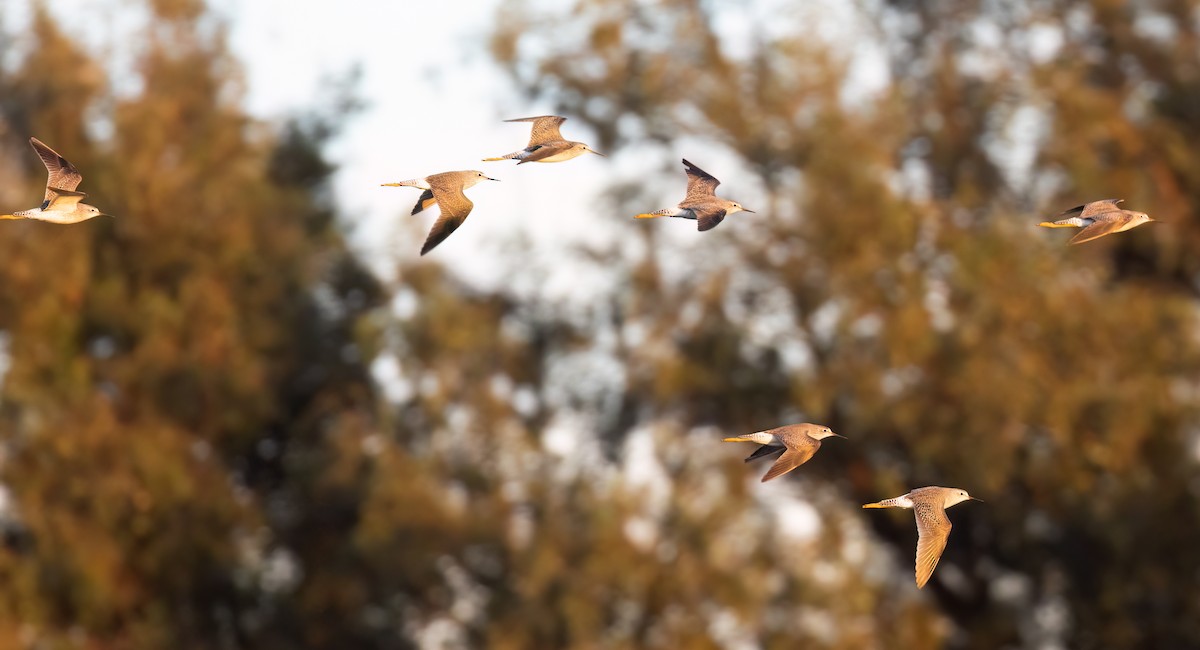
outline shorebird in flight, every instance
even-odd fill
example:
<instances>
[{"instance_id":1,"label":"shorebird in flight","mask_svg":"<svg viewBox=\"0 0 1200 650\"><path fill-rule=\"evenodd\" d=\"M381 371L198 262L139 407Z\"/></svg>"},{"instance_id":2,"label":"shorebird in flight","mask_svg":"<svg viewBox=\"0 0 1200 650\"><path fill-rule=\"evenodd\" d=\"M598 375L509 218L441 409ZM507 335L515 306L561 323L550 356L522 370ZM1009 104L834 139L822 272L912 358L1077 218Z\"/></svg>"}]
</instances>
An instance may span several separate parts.
<instances>
[{"instance_id":1,"label":"shorebird in flight","mask_svg":"<svg viewBox=\"0 0 1200 650\"><path fill-rule=\"evenodd\" d=\"M469 170L439 173L422 178L393 183L386 183L381 185L394 187L403 186L415 187L424 190L412 211L413 216L435 204L439 206L441 214L435 223L420 252L423 256L443 241L463 223L473 208L473 204L464 194L465 190L484 180L497 181L478 171Z\"/></svg>"},{"instance_id":2,"label":"shorebird in flight","mask_svg":"<svg viewBox=\"0 0 1200 650\"><path fill-rule=\"evenodd\" d=\"M531 136L527 147L519 151L498 157L485 158L484 161L495 161L511 159L518 160L518 164L533 162L549 163L566 161L588 152L603 156L584 143L565 140L560 133L559 127L568 118L557 116L539 116L506 120L506 122L532 122Z\"/></svg>"},{"instance_id":3,"label":"shorebird in flight","mask_svg":"<svg viewBox=\"0 0 1200 650\"><path fill-rule=\"evenodd\" d=\"M698 231L707 231L717 226L727 215L742 211L753 213L739 203L715 197L715 189L721 182L685 159L682 159L688 179L687 193L684 199L674 208L666 208L654 212L638 214L634 218L645 219L667 216L684 218L697 220Z\"/></svg>"},{"instance_id":4,"label":"shorebird in flight","mask_svg":"<svg viewBox=\"0 0 1200 650\"><path fill-rule=\"evenodd\" d=\"M29 142L42 160L48 172L48 178L43 203L36 208L0 215L0 219L32 219L61 224L72 224L100 216L108 216L95 207L81 202L87 193L75 191L82 180L82 175L70 162L35 137L31 137Z\"/></svg>"},{"instance_id":5,"label":"shorebird in flight","mask_svg":"<svg viewBox=\"0 0 1200 650\"><path fill-rule=\"evenodd\" d=\"M1078 227L1083 229L1068 243L1078 244L1094 240L1109 234L1125 231L1154 220L1145 213L1119 209L1116 204L1123 202L1123 199L1105 199L1087 203L1064 211L1058 217L1070 217L1057 220L1040 222L1039 226L1051 228Z\"/></svg>"},{"instance_id":6,"label":"shorebird in flight","mask_svg":"<svg viewBox=\"0 0 1200 650\"><path fill-rule=\"evenodd\" d=\"M919 535L917 546L915 568L915 578L917 587L922 588L929 580L946 546L952 526L946 514L945 509L968 500L980 500L970 496L964 489L931 486L913 490L903 496L863 505L862 508L884 508L895 507L913 509Z\"/></svg>"},{"instance_id":7,"label":"shorebird in flight","mask_svg":"<svg viewBox=\"0 0 1200 650\"><path fill-rule=\"evenodd\" d=\"M754 442L762 445L746 458L746 462L762 457L780 456L761 480L765 482L782 475L807 462L820 447L823 439L833 436L845 439L844 436L832 432L830 428L822 425L804 423L784 426L770 430L722 439L726 442Z\"/></svg>"}]
</instances>

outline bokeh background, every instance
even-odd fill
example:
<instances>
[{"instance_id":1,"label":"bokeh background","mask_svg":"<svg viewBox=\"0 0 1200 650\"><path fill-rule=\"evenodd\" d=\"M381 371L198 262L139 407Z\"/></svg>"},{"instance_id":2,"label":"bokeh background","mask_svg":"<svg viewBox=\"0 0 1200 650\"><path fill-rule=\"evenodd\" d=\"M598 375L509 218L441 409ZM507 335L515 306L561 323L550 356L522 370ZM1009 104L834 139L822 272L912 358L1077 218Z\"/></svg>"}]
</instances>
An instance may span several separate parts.
<instances>
[{"instance_id":1,"label":"bokeh background","mask_svg":"<svg viewBox=\"0 0 1200 650\"><path fill-rule=\"evenodd\" d=\"M119 216L68 227L10 220L0 231L0 648L215 648L1200 648L1200 242L1200 2L1073 1L515 0L441 3L193 0L6 0L0 7L0 207L26 209L39 200L45 172L25 141L36 134L81 168L92 202ZM954 508L951 543L926 590L912 584L916 530L909 511L862 511L858 505L929 484L962 487L987 501ZM432 217L408 215L417 192L378 184L469 167L503 179L471 190L477 208L464 227L428 257L416 256ZM810 464L769 485L723 437L797 421L824 422L851 439L830 441ZM753 208L700 235L684 220L632 221L631 214L674 204L683 194L682 155L724 180L720 193ZM1076 248L1035 223L1071 205L1113 196L1163 222ZM522 147L529 130L499 120L548 113L570 116L563 133L609 154L551 166L477 162Z\"/></svg>"}]
</instances>

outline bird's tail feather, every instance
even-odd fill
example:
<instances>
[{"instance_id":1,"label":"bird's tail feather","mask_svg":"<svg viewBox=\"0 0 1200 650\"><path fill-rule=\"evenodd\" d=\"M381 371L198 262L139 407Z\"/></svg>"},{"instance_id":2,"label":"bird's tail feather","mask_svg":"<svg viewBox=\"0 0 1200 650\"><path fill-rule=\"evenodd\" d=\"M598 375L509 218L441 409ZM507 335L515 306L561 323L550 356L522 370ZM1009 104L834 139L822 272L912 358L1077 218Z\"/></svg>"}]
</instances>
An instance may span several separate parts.
<instances>
[{"instance_id":1,"label":"bird's tail feather","mask_svg":"<svg viewBox=\"0 0 1200 650\"><path fill-rule=\"evenodd\" d=\"M11 214L0 214L0 220L17 220L25 218L23 217Z\"/></svg>"},{"instance_id":2,"label":"bird's tail feather","mask_svg":"<svg viewBox=\"0 0 1200 650\"><path fill-rule=\"evenodd\" d=\"M648 219L666 216L670 215L672 211L669 209L663 209L648 213L643 213L635 215L634 219Z\"/></svg>"},{"instance_id":3,"label":"bird's tail feather","mask_svg":"<svg viewBox=\"0 0 1200 650\"><path fill-rule=\"evenodd\" d=\"M1053 228L1059 228L1080 227L1087 224L1077 217L1070 218L1056 221L1045 221L1037 224L1042 227Z\"/></svg>"},{"instance_id":4,"label":"bird's tail feather","mask_svg":"<svg viewBox=\"0 0 1200 650\"><path fill-rule=\"evenodd\" d=\"M895 507L897 500L893 498L894 499L888 499L873 503L865 504L861 507L865 509Z\"/></svg>"},{"instance_id":5,"label":"bird's tail feather","mask_svg":"<svg viewBox=\"0 0 1200 650\"><path fill-rule=\"evenodd\" d=\"M492 157L481 159L484 161L498 161L516 159L526 152L520 151L497 157Z\"/></svg>"},{"instance_id":6,"label":"bird's tail feather","mask_svg":"<svg viewBox=\"0 0 1200 650\"><path fill-rule=\"evenodd\" d=\"M399 187L417 187L422 188L425 184L424 179L411 179L403 181L391 183L384 183L380 186Z\"/></svg>"}]
</instances>

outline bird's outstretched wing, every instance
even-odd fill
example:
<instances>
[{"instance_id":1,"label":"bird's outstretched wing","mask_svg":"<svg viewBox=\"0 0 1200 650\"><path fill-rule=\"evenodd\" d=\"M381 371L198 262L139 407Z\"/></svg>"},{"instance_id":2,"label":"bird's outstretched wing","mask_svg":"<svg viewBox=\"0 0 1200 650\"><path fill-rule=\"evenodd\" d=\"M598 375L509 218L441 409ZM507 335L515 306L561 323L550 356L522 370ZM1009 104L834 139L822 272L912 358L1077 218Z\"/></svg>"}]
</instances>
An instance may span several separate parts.
<instances>
[{"instance_id":1,"label":"bird's outstretched wing","mask_svg":"<svg viewBox=\"0 0 1200 650\"><path fill-rule=\"evenodd\" d=\"M724 208L699 206L690 208L696 217L698 230L702 232L716 227L725 217L727 213Z\"/></svg>"},{"instance_id":2,"label":"bird's outstretched wing","mask_svg":"<svg viewBox=\"0 0 1200 650\"><path fill-rule=\"evenodd\" d=\"M529 153L517 163L520 164L535 162L552 157L570 148L570 144L560 141L544 144L532 145L526 148Z\"/></svg>"},{"instance_id":3,"label":"bird's outstretched wing","mask_svg":"<svg viewBox=\"0 0 1200 650\"><path fill-rule=\"evenodd\" d=\"M529 142L530 146L558 140L563 140L559 128L562 123L566 121L565 117L547 115L506 120L506 122L532 122L531 136Z\"/></svg>"},{"instance_id":4,"label":"bird's outstretched wing","mask_svg":"<svg viewBox=\"0 0 1200 650\"><path fill-rule=\"evenodd\" d=\"M944 508L937 504L923 501L916 501L913 506L919 537L916 550L915 577L917 587L922 588L929 580L947 544L952 525L945 513Z\"/></svg>"},{"instance_id":5,"label":"bird's outstretched wing","mask_svg":"<svg viewBox=\"0 0 1200 650\"><path fill-rule=\"evenodd\" d=\"M743 461L748 462L763 457L768 457L781 454L786 451L786 447L779 445L762 445L747 457Z\"/></svg>"},{"instance_id":6,"label":"bird's outstretched wing","mask_svg":"<svg viewBox=\"0 0 1200 650\"><path fill-rule=\"evenodd\" d=\"M762 479L762 482L766 482L772 479L782 475L807 462L814 455L816 447L804 447L802 448L789 448L779 457Z\"/></svg>"},{"instance_id":7,"label":"bird's outstretched wing","mask_svg":"<svg viewBox=\"0 0 1200 650\"><path fill-rule=\"evenodd\" d=\"M1081 212L1080 217L1085 218L1093 217L1100 214L1121 211L1117 204L1123 202L1123 199L1104 199L1106 200L1094 201L1086 204Z\"/></svg>"},{"instance_id":8,"label":"bird's outstretched wing","mask_svg":"<svg viewBox=\"0 0 1200 650\"><path fill-rule=\"evenodd\" d=\"M423 191L412 211L410 215L415 215L426 209L427 209L436 203L432 190L428 189Z\"/></svg>"},{"instance_id":9,"label":"bird's outstretched wing","mask_svg":"<svg viewBox=\"0 0 1200 650\"><path fill-rule=\"evenodd\" d=\"M1069 243L1073 245L1088 242L1118 231L1127 224L1132 217L1124 211L1118 211L1120 214L1104 214L1093 216L1095 221L1081 230Z\"/></svg>"},{"instance_id":10,"label":"bird's outstretched wing","mask_svg":"<svg viewBox=\"0 0 1200 650\"><path fill-rule=\"evenodd\" d=\"M688 183L687 192L684 202L714 196L715 190L719 185L720 181L711 175L696 166L685 159L681 160L685 166L685 172L688 178Z\"/></svg>"},{"instance_id":11,"label":"bird's outstretched wing","mask_svg":"<svg viewBox=\"0 0 1200 650\"><path fill-rule=\"evenodd\" d=\"M44 197L44 201L49 201L53 199L51 188L72 191L76 190L83 178L79 171L67 160L35 137L31 137L29 141L31 145L43 162L48 172L47 190Z\"/></svg>"},{"instance_id":12,"label":"bird's outstretched wing","mask_svg":"<svg viewBox=\"0 0 1200 650\"><path fill-rule=\"evenodd\" d=\"M44 204L43 210L54 209L66 209L71 210L83 200L87 195L86 193L69 190L63 188L49 187L46 192L50 198Z\"/></svg>"},{"instance_id":13,"label":"bird's outstretched wing","mask_svg":"<svg viewBox=\"0 0 1200 650\"><path fill-rule=\"evenodd\" d=\"M439 174L428 177L432 194L441 211L439 218L431 230L421 250L421 255L428 253L461 226L473 208L473 203L465 196L461 180L452 179Z\"/></svg>"},{"instance_id":14,"label":"bird's outstretched wing","mask_svg":"<svg viewBox=\"0 0 1200 650\"><path fill-rule=\"evenodd\" d=\"M1094 201L1079 205L1064 211L1057 216L1060 217L1067 217L1072 216L1089 217L1093 215L1109 211L1117 210L1117 204L1123 202L1123 199L1101 199L1103 200Z\"/></svg>"}]
</instances>

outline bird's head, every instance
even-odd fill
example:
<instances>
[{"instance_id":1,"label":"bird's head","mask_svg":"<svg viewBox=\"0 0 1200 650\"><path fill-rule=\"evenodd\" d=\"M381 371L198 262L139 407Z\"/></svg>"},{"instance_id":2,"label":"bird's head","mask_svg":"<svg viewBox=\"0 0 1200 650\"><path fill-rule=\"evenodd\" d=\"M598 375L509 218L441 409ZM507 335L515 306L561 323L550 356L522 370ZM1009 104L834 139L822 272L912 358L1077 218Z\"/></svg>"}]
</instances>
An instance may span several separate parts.
<instances>
[{"instance_id":1,"label":"bird's head","mask_svg":"<svg viewBox=\"0 0 1200 650\"><path fill-rule=\"evenodd\" d=\"M968 500L983 501L969 495L967 491L959 489L952 489L946 494L945 498L944 507L949 507Z\"/></svg>"},{"instance_id":2,"label":"bird's head","mask_svg":"<svg viewBox=\"0 0 1200 650\"><path fill-rule=\"evenodd\" d=\"M738 212L744 212L753 213L755 211L744 208L740 203L733 201L727 201L726 212L727 215L732 214Z\"/></svg>"},{"instance_id":3,"label":"bird's head","mask_svg":"<svg viewBox=\"0 0 1200 650\"><path fill-rule=\"evenodd\" d=\"M472 170L467 175L464 187L471 187L478 183L486 180L491 181L498 181L498 179L492 178L487 176L481 172Z\"/></svg>"},{"instance_id":4,"label":"bird's head","mask_svg":"<svg viewBox=\"0 0 1200 650\"><path fill-rule=\"evenodd\" d=\"M582 153L589 152L603 157L607 157L605 155L592 149L584 143L577 142L574 143L572 148Z\"/></svg>"},{"instance_id":5,"label":"bird's head","mask_svg":"<svg viewBox=\"0 0 1200 650\"><path fill-rule=\"evenodd\" d=\"M846 437L833 432L829 427L821 425L810 425L811 427L808 433L809 437L818 440L822 440L829 437L838 437L844 439Z\"/></svg>"},{"instance_id":6,"label":"bird's head","mask_svg":"<svg viewBox=\"0 0 1200 650\"><path fill-rule=\"evenodd\" d=\"M88 204L79 203L74 214L76 222L83 221L102 216L112 217L114 215L111 215L104 213L96 207Z\"/></svg>"}]
</instances>

